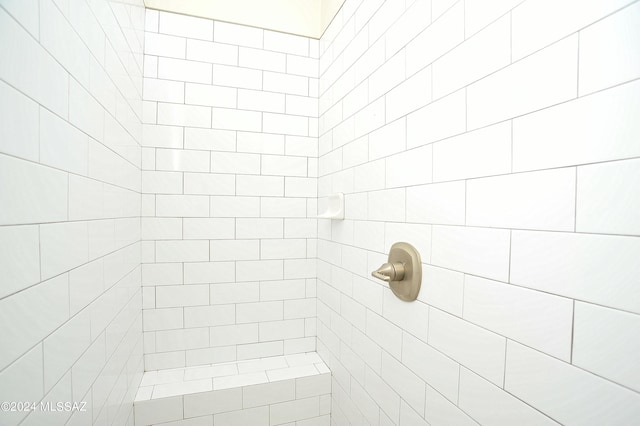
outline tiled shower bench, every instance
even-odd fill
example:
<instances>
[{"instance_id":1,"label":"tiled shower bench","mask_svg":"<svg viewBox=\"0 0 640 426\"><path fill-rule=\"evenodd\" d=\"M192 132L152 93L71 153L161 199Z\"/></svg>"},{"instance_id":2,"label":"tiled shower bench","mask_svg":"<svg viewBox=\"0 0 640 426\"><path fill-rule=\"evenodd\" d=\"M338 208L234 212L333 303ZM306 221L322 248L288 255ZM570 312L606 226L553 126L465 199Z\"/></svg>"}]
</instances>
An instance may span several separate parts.
<instances>
[{"instance_id":1,"label":"tiled shower bench","mask_svg":"<svg viewBox=\"0 0 640 426\"><path fill-rule=\"evenodd\" d=\"M295 426L330 426L331 386L331 372L315 352L307 353L165 370L145 372L134 403L135 426L157 425L168 426L273 426L278 425Z\"/></svg>"}]
</instances>

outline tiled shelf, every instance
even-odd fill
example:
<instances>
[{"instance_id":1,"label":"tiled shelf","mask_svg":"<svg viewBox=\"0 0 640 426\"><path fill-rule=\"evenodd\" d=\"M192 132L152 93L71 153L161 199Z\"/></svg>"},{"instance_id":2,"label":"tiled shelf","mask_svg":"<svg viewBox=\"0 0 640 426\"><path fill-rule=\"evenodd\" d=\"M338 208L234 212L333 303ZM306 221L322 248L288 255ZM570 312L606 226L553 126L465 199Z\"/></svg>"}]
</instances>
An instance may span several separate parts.
<instances>
[{"instance_id":1,"label":"tiled shelf","mask_svg":"<svg viewBox=\"0 0 640 426\"><path fill-rule=\"evenodd\" d=\"M223 417L247 424L274 425L303 420L315 425L329 425L331 382L330 370L315 352L166 370L150 371L145 373L135 399L135 410L136 426L177 422L171 425L190 424L194 422L204 425L214 424L214 416Z\"/></svg>"}]
</instances>

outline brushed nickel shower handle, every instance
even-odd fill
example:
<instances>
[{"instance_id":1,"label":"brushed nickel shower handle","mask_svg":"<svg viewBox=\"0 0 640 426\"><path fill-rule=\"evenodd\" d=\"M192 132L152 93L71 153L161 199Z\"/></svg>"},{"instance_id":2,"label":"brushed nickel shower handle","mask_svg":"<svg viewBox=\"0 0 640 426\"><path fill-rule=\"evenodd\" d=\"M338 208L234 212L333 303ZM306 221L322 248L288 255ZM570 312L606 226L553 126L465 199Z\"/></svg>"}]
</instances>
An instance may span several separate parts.
<instances>
[{"instance_id":1,"label":"brushed nickel shower handle","mask_svg":"<svg viewBox=\"0 0 640 426\"><path fill-rule=\"evenodd\" d=\"M402 281L404 277L405 273L405 268L403 263L395 262L393 263L386 263L380 266L377 270L372 272L372 276L386 282L398 281Z\"/></svg>"}]
</instances>

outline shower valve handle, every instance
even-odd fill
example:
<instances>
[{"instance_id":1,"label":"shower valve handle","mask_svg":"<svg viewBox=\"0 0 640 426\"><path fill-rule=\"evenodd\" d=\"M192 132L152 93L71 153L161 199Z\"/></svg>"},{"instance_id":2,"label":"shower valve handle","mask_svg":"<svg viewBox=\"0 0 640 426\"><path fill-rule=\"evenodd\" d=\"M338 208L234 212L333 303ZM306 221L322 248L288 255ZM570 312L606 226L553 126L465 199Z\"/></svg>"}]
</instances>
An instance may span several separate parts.
<instances>
[{"instance_id":1,"label":"shower valve handle","mask_svg":"<svg viewBox=\"0 0 640 426\"><path fill-rule=\"evenodd\" d=\"M382 265L376 270L372 272L372 276L386 282L397 281L402 281L405 275L405 271L404 264L399 262L394 262L392 263L386 263Z\"/></svg>"}]
</instances>

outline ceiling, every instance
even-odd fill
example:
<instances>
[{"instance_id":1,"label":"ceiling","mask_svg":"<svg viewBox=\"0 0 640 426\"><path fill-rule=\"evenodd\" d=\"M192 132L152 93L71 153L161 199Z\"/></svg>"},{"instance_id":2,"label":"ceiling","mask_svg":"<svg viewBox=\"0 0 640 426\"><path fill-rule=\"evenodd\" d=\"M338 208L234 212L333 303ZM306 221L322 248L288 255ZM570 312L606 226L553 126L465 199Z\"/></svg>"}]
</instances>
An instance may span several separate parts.
<instances>
[{"instance_id":1,"label":"ceiling","mask_svg":"<svg viewBox=\"0 0 640 426\"><path fill-rule=\"evenodd\" d=\"M183 0L145 0L145 5L149 8L218 20L257 27L319 39L324 31L340 8L344 0Z\"/></svg>"}]
</instances>

